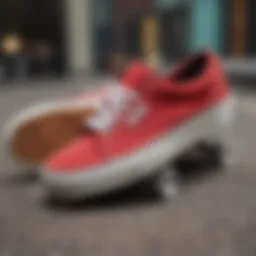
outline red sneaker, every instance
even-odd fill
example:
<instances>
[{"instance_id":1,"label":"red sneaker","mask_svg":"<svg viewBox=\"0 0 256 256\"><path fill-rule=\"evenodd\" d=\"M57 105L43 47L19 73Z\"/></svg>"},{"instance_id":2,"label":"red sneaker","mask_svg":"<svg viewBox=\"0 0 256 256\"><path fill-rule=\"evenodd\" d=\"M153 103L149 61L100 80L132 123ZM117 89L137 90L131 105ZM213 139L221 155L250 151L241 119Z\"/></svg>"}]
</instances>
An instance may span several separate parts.
<instances>
[{"instance_id":1,"label":"red sneaker","mask_svg":"<svg viewBox=\"0 0 256 256\"><path fill-rule=\"evenodd\" d=\"M212 136L217 136L221 128L227 121L231 113L231 100L229 87L222 71L218 58L208 51L191 57L171 74L164 77L160 77L144 65L131 66L124 75L123 81L128 87L120 87L112 90L103 102L101 110L87 123L91 132L81 136L48 159L43 166L41 173L43 182L46 186L47 190L50 195L67 199L77 199L97 195L130 185L158 172L172 160L182 150L195 141Z\"/></svg>"}]
</instances>

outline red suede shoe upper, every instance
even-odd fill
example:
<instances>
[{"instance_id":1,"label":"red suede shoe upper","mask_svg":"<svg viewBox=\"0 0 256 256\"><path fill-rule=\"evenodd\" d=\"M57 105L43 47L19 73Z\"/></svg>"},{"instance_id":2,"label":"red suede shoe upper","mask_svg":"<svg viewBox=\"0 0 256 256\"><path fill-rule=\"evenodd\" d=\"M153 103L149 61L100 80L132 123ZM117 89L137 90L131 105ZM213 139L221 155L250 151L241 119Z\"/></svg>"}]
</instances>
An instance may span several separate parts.
<instances>
[{"instance_id":1,"label":"red suede shoe upper","mask_svg":"<svg viewBox=\"0 0 256 256\"><path fill-rule=\"evenodd\" d=\"M107 163L126 155L132 154L161 137L167 132L182 124L207 109L218 103L228 95L228 86L224 76L217 57L210 53L206 52L195 56L191 58L182 65L175 69L173 73L164 77L158 75L144 64L140 62L135 63L129 67L123 77L122 81L128 88L137 93L139 100L137 105L136 102L128 104L119 114L111 128L105 131L97 131L81 136L75 141L51 157L45 164L47 170L55 172L68 173L80 171L85 171L91 167ZM135 122L130 122L133 118L143 106L145 111L139 114Z\"/></svg>"}]
</instances>

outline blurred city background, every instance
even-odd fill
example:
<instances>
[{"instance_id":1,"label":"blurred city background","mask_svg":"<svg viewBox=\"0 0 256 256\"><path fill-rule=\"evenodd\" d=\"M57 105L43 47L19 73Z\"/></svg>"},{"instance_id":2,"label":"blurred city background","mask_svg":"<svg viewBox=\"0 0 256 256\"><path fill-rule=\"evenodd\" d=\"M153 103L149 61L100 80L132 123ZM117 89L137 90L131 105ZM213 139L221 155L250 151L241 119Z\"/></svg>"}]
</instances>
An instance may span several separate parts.
<instances>
[{"instance_id":1,"label":"blurred city background","mask_svg":"<svg viewBox=\"0 0 256 256\"><path fill-rule=\"evenodd\" d=\"M256 54L256 19L254 13L256 6L256 0L127 0L0 0L0 37L1 49L0 76L7 79L20 78L27 78L53 76L64 76L78 73L107 72L114 56L118 54L124 54L130 57L142 57L157 65L176 61L194 51L207 48L211 49L227 59L238 59L253 58Z\"/></svg>"}]
</instances>

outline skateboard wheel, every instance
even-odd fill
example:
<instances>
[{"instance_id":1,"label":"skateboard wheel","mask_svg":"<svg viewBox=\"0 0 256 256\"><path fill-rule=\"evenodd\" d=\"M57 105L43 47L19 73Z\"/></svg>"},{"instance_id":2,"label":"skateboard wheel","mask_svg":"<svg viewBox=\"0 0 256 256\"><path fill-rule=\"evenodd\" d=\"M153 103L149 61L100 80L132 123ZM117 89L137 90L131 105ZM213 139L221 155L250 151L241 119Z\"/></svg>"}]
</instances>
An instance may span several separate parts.
<instances>
[{"instance_id":1,"label":"skateboard wheel","mask_svg":"<svg viewBox=\"0 0 256 256\"><path fill-rule=\"evenodd\" d=\"M169 167L165 167L165 168L151 179L148 184L152 194L158 199L165 201L167 201L173 198L178 194L179 190L179 179L176 170Z\"/></svg>"}]
</instances>

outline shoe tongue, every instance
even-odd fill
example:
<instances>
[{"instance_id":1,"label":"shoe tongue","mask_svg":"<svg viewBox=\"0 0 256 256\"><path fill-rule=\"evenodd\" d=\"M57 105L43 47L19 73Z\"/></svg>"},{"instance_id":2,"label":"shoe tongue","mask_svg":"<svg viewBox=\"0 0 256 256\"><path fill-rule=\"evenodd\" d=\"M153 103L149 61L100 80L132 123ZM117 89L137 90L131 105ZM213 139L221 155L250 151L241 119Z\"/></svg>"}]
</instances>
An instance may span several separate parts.
<instances>
[{"instance_id":1,"label":"shoe tongue","mask_svg":"<svg viewBox=\"0 0 256 256\"><path fill-rule=\"evenodd\" d=\"M142 99L145 93L145 84L148 85L148 83L144 83L153 76L153 72L148 66L141 62L135 62L127 66L121 78L121 82L125 86L117 86L109 89L105 96L105 98L102 102L101 109L87 122L87 126L102 132L110 130L126 109L130 109L131 106L135 106L141 112L145 110L144 102L140 100Z\"/></svg>"},{"instance_id":2,"label":"shoe tongue","mask_svg":"<svg viewBox=\"0 0 256 256\"><path fill-rule=\"evenodd\" d=\"M139 61L137 61L129 64L126 68L121 79L124 84L129 88L131 88L135 90L140 90L143 85L144 87L145 83L143 83L151 78L149 77L154 77L154 73L152 69L144 63Z\"/></svg>"}]
</instances>

